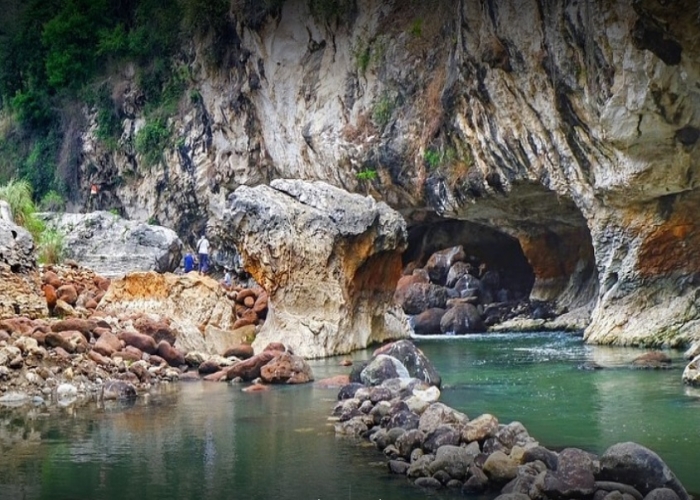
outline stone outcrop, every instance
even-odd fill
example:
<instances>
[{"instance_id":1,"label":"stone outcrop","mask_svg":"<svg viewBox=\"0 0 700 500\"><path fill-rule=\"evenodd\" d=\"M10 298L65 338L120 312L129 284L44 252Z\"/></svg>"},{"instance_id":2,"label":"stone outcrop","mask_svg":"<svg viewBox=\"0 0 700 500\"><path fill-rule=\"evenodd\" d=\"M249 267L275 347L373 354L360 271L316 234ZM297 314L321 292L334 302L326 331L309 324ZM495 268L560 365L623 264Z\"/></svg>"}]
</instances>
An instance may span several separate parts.
<instances>
[{"instance_id":1,"label":"stone outcrop","mask_svg":"<svg viewBox=\"0 0 700 500\"><path fill-rule=\"evenodd\" d=\"M401 254L406 244L406 233L403 218L385 204L360 195L352 194L324 183L276 179L270 186L241 187L231 196L230 204L218 233L221 239L239 248L246 269L267 292L269 308L266 320L253 345L257 350L274 341L282 341L303 357L320 357L349 352L386 339L405 337L410 332L401 312L393 309L391 300L396 283L401 273Z\"/></svg>"},{"instance_id":2,"label":"stone outcrop","mask_svg":"<svg viewBox=\"0 0 700 500\"><path fill-rule=\"evenodd\" d=\"M92 110L83 137L79 181L85 194L91 182L100 183L104 205L121 207L129 216L145 220L153 214L183 235L210 218L221 219L228 195L241 185L257 185L281 177L325 180L349 190L369 193L405 214L415 245L435 245L452 221L492 229L516 241L534 272L531 299L553 301L570 310L584 310L587 341L612 344L677 344L700 337L700 313L694 305L700 267L700 231L694 215L699 207L700 103L696 3L682 0L669 7L653 0L572 3L511 0L483 4L464 0L415 3L362 0L352 14L329 20L312 16L305 0L285 0L279 9L262 10L256 24L235 19L229 26L235 37L229 64L217 71L207 70L207 45L199 42L182 60L192 61L190 90L200 98L181 103L181 112L168 124L180 140L163 154L166 167L146 171L132 144L145 123L144 95L132 70L114 76L114 102L124 120L118 149L107 149L96 137L97 110ZM471 240L493 255L496 248L488 235L480 233ZM451 240L443 248L463 242Z\"/></svg>"},{"instance_id":3,"label":"stone outcrop","mask_svg":"<svg viewBox=\"0 0 700 500\"><path fill-rule=\"evenodd\" d=\"M48 316L48 310L41 288L41 284L36 263L34 242L29 232L3 217L0 217L0 319L9 318L20 314L34 318Z\"/></svg>"},{"instance_id":4,"label":"stone outcrop","mask_svg":"<svg viewBox=\"0 0 700 500\"><path fill-rule=\"evenodd\" d=\"M151 272L130 273L120 279L113 280L109 290L101 300L98 311L117 316L136 316L151 315L156 322L161 318L167 318L169 328L175 338L175 346L185 352L192 350L215 354L223 354L228 348L238 345L244 340L232 329L236 319L235 302L227 297L226 292L218 282L206 276L190 273L181 276L168 273L162 274Z\"/></svg>"},{"instance_id":5,"label":"stone outcrop","mask_svg":"<svg viewBox=\"0 0 700 500\"><path fill-rule=\"evenodd\" d=\"M106 277L119 277L129 272L153 270L159 272L175 271L181 262L183 245L176 233L172 230L165 227L127 220L109 212L99 211L85 214L65 213L41 214L49 227L54 227L64 234L65 256Z\"/></svg>"}]
</instances>

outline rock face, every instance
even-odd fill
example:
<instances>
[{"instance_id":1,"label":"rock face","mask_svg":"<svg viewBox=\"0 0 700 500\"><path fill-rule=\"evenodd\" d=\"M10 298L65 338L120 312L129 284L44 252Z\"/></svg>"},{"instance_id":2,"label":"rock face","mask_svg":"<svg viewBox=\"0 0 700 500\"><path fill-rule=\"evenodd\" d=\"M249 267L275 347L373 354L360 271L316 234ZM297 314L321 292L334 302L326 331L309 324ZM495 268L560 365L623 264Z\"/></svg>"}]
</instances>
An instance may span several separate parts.
<instances>
[{"instance_id":1,"label":"rock face","mask_svg":"<svg viewBox=\"0 0 700 500\"><path fill-rule=\"evenodd\" d=\"M106 277L119 277L129 272L154 270L158 272L168 272L178 268L182 255L182 243L174 231L164 227L127 220L108 212L99 211L86 214L63 213L57 214L43 214L48 226L55 227L63 233L66 256Z\"/></svg>"},{"instance_id":2,"label":"rock face","mask_svg":"<svg viewBox=\"0 0 700 500\"><path fill-rule=\"evenodd\" d=\"M25 229L0 216L0 319L9 318L20 314L34 318L48 316L48 311L46 301L41 290L41 284L36 264L33 239Z\"/></svg>"},{"instance_id":3,"label":"rock face","mask_svg":"<svg viewBox=\"0 0 700 500\"><path fill-rule=\"evenodd\" d=\"M269 186L241 187L232 195L219 235L240 249L246 269L269 294L267 318L253 345L258 350L271 342L284 341L296 354L309 358L346 353L386 339L406 337L409 332L408 323L399 311L390 311L393 292L401 272L401 254L406 244L405 224L401 216L383 203L377 203L372 198L355 195L321 182L308 182L289 180L276 180Z\"/></svg>"},{"instance_id":4,"label":"rock face","mask_svg":"<svg viewBox=\"0 0 700 500\"><path fill-rule=\"evenodd\" d=\"M93 181L101 185L104 202L142 220L152 215L185 235L196 221L222 217L228 195L242 185L257 185L275 178L319 179L382 199L407 217L412 242L418 247L435 244L442 228L455 222L492 229L514 240L531 266L535 279L530 298L551 301L571 310L583 309L591 322L585 333L589 343L673 345L700 337L695 296L700 284L700 231L694 215L699 207L700 105L697 18L695 1L681 0L671 8L652 0L604 2L548 2L508 0L483 6L478 2L444 0L417 5L376 0L357 2L357 9L331 20L311 16L306 0L285 0L279 8L261 9L255 24L237 19L228 25L236 41L230 65L211 72L202 63L211 47L198 42L185 60L193 60L191 88L200 98L181 103L181 112L168 124L180 140L163 154L167 167L146 171L133 147L135 135L145 126L145 103L135 73L126 71L114 79L114 104L124 118L120 146L114 152L97 140L96 109L89 113L90 128L84 131L79 180L83 193ZM494 255L493 242L483 235L472 239Z\"/></svg>"},{"instance_id":5,"label":"rock face","mask_svg":"<svg viewBox=\"0 0 700 500\"><path fill-rule=\"evenodd\" d=\"M223 354L228 348L241 343L241 339L236 337L232 327L236 319L234 301L228 299L222 287L213 279L193 273L181 276L152 272L130 273L119 280L113 280L108 291L102 299L98 310L114 315L145 314L155 315L169 319L169 327L175 336L175 346L185 352L192 350L215 354Z\"/></svg>"}]
</instances>

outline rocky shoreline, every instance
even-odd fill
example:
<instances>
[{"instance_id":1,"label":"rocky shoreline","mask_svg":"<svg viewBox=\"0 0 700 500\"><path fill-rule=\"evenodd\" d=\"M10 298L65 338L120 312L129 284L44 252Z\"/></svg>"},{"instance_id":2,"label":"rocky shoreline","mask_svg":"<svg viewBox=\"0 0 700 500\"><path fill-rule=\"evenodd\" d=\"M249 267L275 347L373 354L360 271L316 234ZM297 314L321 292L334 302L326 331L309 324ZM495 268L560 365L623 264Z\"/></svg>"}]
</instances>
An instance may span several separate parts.
<instances>
[{"instance_id":1,"label":"rocky shoreline","mask_svg":"<svg viewBox=\"0 0 700 500\"><path fill-rule=\"evenodd\" d=\"M686 500L692 498L661 458L649 449L632 442L614 444L600 456L573 447L557 451L542 447L520 422L501 423L495 415L485 414L472 418L440 402L439 376L420 350L407 341L399 341L380 349L366 366L355 368L350 377L351 383L341 388L332 415L337 435L372 441L386 456L389 473L405 476L417 486L428 489L449 489L469 495L491 494L502 500L529 500L587 498L597 500Z\"/></svg>"}]
</instances>

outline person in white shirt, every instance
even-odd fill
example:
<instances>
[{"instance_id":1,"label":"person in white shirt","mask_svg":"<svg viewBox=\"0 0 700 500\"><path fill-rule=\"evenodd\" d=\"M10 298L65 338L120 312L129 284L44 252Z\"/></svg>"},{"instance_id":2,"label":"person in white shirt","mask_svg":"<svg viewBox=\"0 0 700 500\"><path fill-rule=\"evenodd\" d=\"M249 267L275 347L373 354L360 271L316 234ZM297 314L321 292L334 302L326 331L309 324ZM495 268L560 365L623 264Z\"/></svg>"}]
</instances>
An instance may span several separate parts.
<instances>
[{"instance_id":1,"label":"person in white shirt","mask_svg":"<svg viewBox=\"0 0 700 500\"><path fill-rule=\"evenodd\" d=\"M204 274L208 271L208 267L209 249L210 245L208 240L203 233L197 244L197 251L199 258L199 270L200 274Z\"/></svg>"}]
</instances>

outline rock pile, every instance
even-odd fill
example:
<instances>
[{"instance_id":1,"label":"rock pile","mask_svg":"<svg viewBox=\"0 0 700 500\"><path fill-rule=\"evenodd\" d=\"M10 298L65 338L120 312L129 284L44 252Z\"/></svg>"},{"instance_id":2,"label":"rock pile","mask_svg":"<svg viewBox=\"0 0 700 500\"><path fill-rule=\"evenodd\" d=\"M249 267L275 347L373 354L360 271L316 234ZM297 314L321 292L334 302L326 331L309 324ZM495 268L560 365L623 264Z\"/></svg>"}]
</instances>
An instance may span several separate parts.
<instances>
[{"instance_id":1,"label":"rock pile","mask_svg":"<svg viewBox=\"0 0 700 500\"><path fill-rule=\"evenodd\" d=\"M355 382L341 388L333 414L336 434L368 439L387 455L389 472L405 475L418 486L431 489L447 488L461 491L466 494L501 493L501 500L588 498L596 500L628 499L633 500L690 500L690 496L661 458L649 449L634 443L617 443L599 456L580 449L570 448L555 452L540 445L520 422L501 424L494 415L484 414L472 419L465 414L438 402L440 391L423 380L412 377L398 359L379 353L361 372L362 383ZM374 365L382 365L382 370L368 370Z\"/></svg>"},{"instance_id":2,"label":"rock pile","mask_svg":"<svg viewBox=\"0 0 700 500\"><path fill-rule=\"evenodd\" d=\"M424 267L408 266L406 271L411 273L400 278L395 293L395 299L411 319L411 324L416 334L433 334L437 333L464 334L483 332L490 326L519 315L523 315L538 319L553 317L550 305L543 303L530 303L527 298L532 283L522 279L508 279L497 269L489 269L475 256L467 255L461 245L433 253Z\"/></svg>"},{"instance_id":3,"label":"rock pile","mask_svg":"<svg viewBox=\"0 0 700 500\"><path fill-rule=\"evenodd\" d=\"M68 260L62 265L51 265L41 268L41 275L42 289L49 311L53 315L61 317L88 317L95 311L110 285L110 280L86 268L80 266L74 261Z\"/></svg>"}]
</instances>

